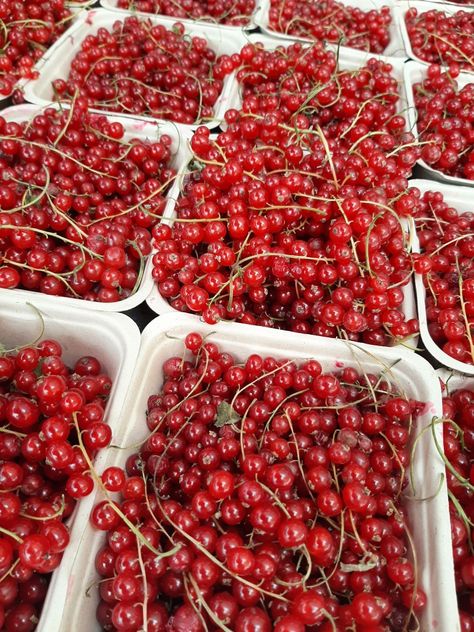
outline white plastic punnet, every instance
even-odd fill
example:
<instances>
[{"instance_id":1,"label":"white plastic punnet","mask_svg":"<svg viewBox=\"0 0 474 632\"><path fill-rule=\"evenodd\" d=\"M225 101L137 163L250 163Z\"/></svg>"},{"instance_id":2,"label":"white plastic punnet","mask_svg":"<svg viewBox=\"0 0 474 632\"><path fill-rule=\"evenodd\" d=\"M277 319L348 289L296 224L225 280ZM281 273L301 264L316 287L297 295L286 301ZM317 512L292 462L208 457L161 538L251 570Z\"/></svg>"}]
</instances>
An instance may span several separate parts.
<instances>
[{"instance_id":1,"label":"white plastic punnet","mask_svg":"<svg viewBox=\"0 0 474 632\"><path fill-rule=\"evenodd\" d=\"M457 371L444 368L441 368L435 371L439 378L444 383L446 394L451 394L455 391L461 389L467 389L474 392L474 376L464 374Z\"/></svg>"},{"instance_id":2,"label":"white plastic punnet","mask_svg":"<svg viewBox=\"0 0 474 632\"><path fill-rule=\"evenodd\" d=\"M79 18L84 10L84 6L74 3L68 3L64 3L71 12L72 16L70 22L71 26ZM14 91L18 90L22 91L28 80L24 79L19 79L14 86L12 91L9 95L0 97L0 108L4 105L6 106ZM34 69L38 69L42 65L43 61L49 57L53 53L61 38L60 36L44 53L40 59L35 63Z\"/></svg>"},{"instance_id":3,"label":"white plastic punnet","mask_svg":"<svg viewBox=\"0 0 474 632\"><path fill-rule=\"evenodd\" d=\"M123 124L125 130L124 139L138 138L142 140L157 140L161 135L166 134L172 138L172 154L171 166L180 174L189 161L190 151L189 146L190 132L182 126L168 122L146 121L140 119L126 118L116 115L107 115L110 121L117 121ZM139 286L133 294L123 300L109 303L92 302L77 298L57 296L47 296L40 293L22 289L0 289L0 304L4 295L15 295L20 299L34 301L36 297L41 296L57 305L85 308L89 310L96 310L113 312L126 311L140 304L146 299L153 287L151 258L148 257ZM36 105L26 104L8 108L0 112L1 116L7 120L17 122L28 121L37 114L41 112L43 108ZM174 201L178 177L169 189L164 215L171 213L168 208L170 204L174 207ZM60 107L54 103L52 107Z\"/></svg>"},{"instance_id":4,"label":"white plastic punnet","mask_svg":"<svg viewBox=\"0 0 474 632\"><path fill-rule=\"evenodd\" d=\"M433 0L433 3L436 4L446 5L451 8L454 4L454 6L460 9L472 8L473 6L472 2L466 3L458 2L454 0ZM403 1L405 0L395 0L396 2Z\"/></svg>"},{"instance_id":5,"label":"white plastic punnet","mask_svg":"<svg viewBox=\"0 0 474 632\"><path fill-rule=\"evenodd\" d=\"M408 62L405 66L404 70L405 86L408 103L407 113L410 123L411 130L418 139L419 136L417 121L418 117L415 102L413 88L415 84L423 81L426 76L427 66L414 62ZM435 180L451 184L461 185L474 186L474 181L449 175L429 165L424 160L420 159L416 162L422 169L425 176ZM469 73L462 73L456 78L459 88L474 82L474 78Z\"/></svg>"},{"instance_id":6,"label":"white plastic punnet","mask_svg":"<svg viewBox=\"0 0 474 632\"><path fill-rule=\"evenodd\" d=\"M415 283L420 333L423 342L428 352L437 360L445 366L462 373L474 375L474 366L457 360L446 353L437 345L429 333L426 312L426 289L423 282L423 276L419 274L415 274ZM422 194L428 191L436 191L442 193L445 201L449 206L454 208L461 214L468 211L474 211L474 199L472 195L472 189L464 187L448 185L433 181L415 179L408 182L411 187L415 187L419 189ZM413 248L413 252L420 253L420 247L415 228L412 240Z\"/></svg>"},{"instance_id":7,"label":"white plastic punnet","mask_svg":"<svg viewBox=\"0 0 474 632\"><path fill-rule=\"evenodd\" d=\"M388 6L391 10L392 16L392 22L389 28L390 42L384 52L384 55L404 58L406 56L404 44L394 14L394 0L389 0L385 1L381 0L337 0L342 4L346 6L360 9L364 11L379 10L384 6ZM313 41L312 39L276 31L269 26L269 13L271 0L259 0L259 9L256 13L254 18L256 25L260 27L263 32L271 36L279 38L284 40ZM340 50L349 53L359 50L346 46L341 46Z\"/></svg>"},{"instance_id":8,"label":"white plastic punnet","mask_svg":"<svg viewBox=\"0 0 474 632\"><path fill-rule=\"evenodd\" d=\"M418 421L412 438L429 425L433 417L441 414L441 392L436 374L430 365L421 357L397 348L382 348L375 353L372 346L360 345L308 335L300 335L245 325L238 329L231 323L220 323L214 326L207 326L183 314L169 314L153 320L143 332L140 356L130 387L129 396L123 410L120 443L122 450L110 451L105 466L123 466L128 456L137 450L137 444L146 439L149 434L145 419L148 397L159 390L163 382L162 364L168 357L182 354L184 337L191 331L198 331L242 362L252 353L302 361L309 358L316 358L326 370L339 370L346 365L370 372L387 370L387 379L397 383L410 397L426 403L425 411ZM416 550L419 582L428 595L427 607L422 616L421 629L459 632L452 556L447 494L443 461L437 453L429 432L424 432L419 439L413 461L413 487L406 500L409 522ZM93 585L97 578L94 562L95 555L105 541L104 534L87 525L84 531L79 552L71 566L67 603L60 629L78 632L97 632L100 628L94 614L98 603L98 587ZM97 492L96 503L104 498ZM441 426L436 431L442 441ZM87 596L85 590L93 586Z\"/></svg>"},{"instance_id":9,"label":"white plastic punnet","mask_svg":"<svg viewBox=\"0 0 474 632\"><path fill-rule=\"evenodd\" d=\"M441 368L436 371L437 376L443 382L443 391L442 389L443 396L450 396L455 391L461 389L466 389L474 392L474 376L470 376L453 370L449 370L445 368Z\"/></svg>"},{"instance_id":10,"label":"white plastic punnet","mask_svg":"<svg viewBox=\"0 0 474 632\"><path fill-rule=\"evenodd\" d=\"M106 419L112 428L114 439L117 432L120 415L139 350L140 334L137 325L129 318L123 314L90 313L45 301L39 294L37 299L25 298L3 293L0 299L0 343L4 348L9 349L34 343L39 336L43 339L54 338L62 344L64 361L70 365L83 355L93 355L98 358L107 374L112 378L113 384L106 410ZM60 621L66 599L71 565L76 557L85 522L89 514L93 497L78 502L70 523L70 542L59 567L53 574L36 632L62 632ZM105 450L96 457L97 468L107 454Z\"/></svg>"},{"instance_id":11,"label":"white plastic punnet","mask_svg":"<svg viewBox=\"0 0 474 632\"><path fill-rule=\"evenodd\" d=\"M118 8L118 0L100 0L100 5L105 9L112 10L117 13L133 14L146 16L155 15L169 19L174 22L179 21L185 24L201 24L235 30L250 30L256 27L254 16L259 9L259 4L258 0L256 2L255 10L248 16L248 23L241 26L237 26L226 24L221 24L216 22L211 19L201 18L198 19L170 16L159 13L158 14L154 13L153 14L137 11L133 9L126 9Z\"/></svg>"},{"instance_id":12,"label":"white plastic punnet","mask_svg":"<svg viewBox=\"0 0 474 632\"><path fill-rule=\"evenodd\" d=\"M418 15L433 10L445 12L449 17L461 10L466 12L470 12L474 11L474 6L431 2L423 0L397 0L394 6L394 16L399 28L401 37L405 50L406 56L413 60L425 65L430 64L417 56L413 51L406 26L405 15L408 9L413 8L417 9ZM467 72L474 72L474 67L471 71L463 70Z\"/></svg>"},{"instance_id":13,"label":"white plastic punnet","mask_svg":"<svg viewBox=\"0 0 474 632\"><path fill-rule=\"evenodd\" d=\"M458 8L463 9L473 7L471 0L467 3L462 3L461 1L451 0L431 0L433 4L442 5L447 5L448 7L452 7L453 5ZM402 2L406 0L404 0L395 0L395 2ZM423 3L424 5L424 0Z\"/></svg>"},{"instance_id":14,"label":"white plastic punnet","mask_svg":"<svg viewBox=\"0 0 474 632\"><path fill-rule=\"evenodd\" d=\"M111 29L116 22L124 20L132 14L128 12L117 12L104 9L94 9L80 15L75 23L61 37L55 45L54 51L45 59L39 62L37 68L40 74L38 79L28 81L24 87L24 95L26 100L32 103L43 106L55 101L52 81L58 78L66 79L68 75L72 61L81 48L82 41L89 35L95 35L100 28ZM234 28L222 27L200 23L183 22L185 34L189 36L198 36L206 39L217 55L238 53L247 41L243 30ZM210 128L218 126L228 108L229 94L235 81L235 72L224 79L222 92L214 107L214 119L206 124ZM146 14L135 14L142 19L150 20L153 25L162 25L169 29L180 20L171 18ZM136 120L142 120L147 122L161 120L148 116L114 112L113 114ZM198 124L184 126L193 130ZM106 112L106 109L92 109L92 111Z\"/></svg>"},{"instance_id":15,"label":"white plastic punnet","mask_svg":"<svg viewBox=\"0 0 474 632\"><path fill-rule=\"evenodd\" d=\"M339 69L344 70L356 70L362 67L371 59L378 59L393 66L392 74L398 80L400 95L400 100L398 108L399 112L406 117L406 110L409 104L406 89L404 71L406 65L404 59L371 53L343 47L337 48L331 45L327 45L327 48L333 50L337 53L338 65ZM246 41L250 43L263 43L265 50L274 50L280 46L287 47L295 43L304 41L297 38L278 38L272 31L271 35L255 33L250 34ZM240 109L242 101L240 84L236 81L232 86L229 96L229 108ZM411 128L411 125L407 122L406 128L408 132ZM307 44L312 44L309 40Z\"/></svg>"},{"instance_id":16,"label":"white plastic punnet","mask_svg":"<svg viewBox=\"0 0 474 632\"><path fill-rule=\"evenodd\" d=\"M345 70L354 70L361 67L370 59L374 58L383 60L393 66L392 74L398 80L400 92L400 100L398 109L401 114L405 114L407 107L407 99L403 71L405 65L403 60L381 56L346 49L340 51L338 58L339 68ZM155 283L154 282L147 300L148 305L156 314L176 313L167 300L162 297ZM407 319L416 318L415 292L412 281L403 288L404 298L402 309ZM267 50L273 50L279 46L288 46L296 41L284 40L260 34L252 34L249 38L250 43L262 42ZM183 169L182 176L176 180L176 187L170 196L170 200L163 217L171 221L175 218L175 204L183 185L185 174ZM242 101L239 85L236 83L233 87L233 91L230 100L231 108L240 109ZM406 343L408 348L416 348L419 337L415 336ZM410 124L407 119L406 130L410 130ZM188 160L192 160L192 152L190 151ZM200 317L190 315L198 321Z\"/></svg>"}]
</instances>

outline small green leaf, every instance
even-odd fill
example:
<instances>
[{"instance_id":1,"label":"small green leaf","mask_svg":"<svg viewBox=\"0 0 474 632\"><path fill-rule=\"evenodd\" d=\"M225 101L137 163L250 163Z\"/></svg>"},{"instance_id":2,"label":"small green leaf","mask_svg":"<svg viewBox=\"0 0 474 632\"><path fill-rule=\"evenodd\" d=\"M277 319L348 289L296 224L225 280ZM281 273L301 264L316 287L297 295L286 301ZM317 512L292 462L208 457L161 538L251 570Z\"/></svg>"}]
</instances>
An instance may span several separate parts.
<instances>
[{"instance_id":1,"label":"small green leaf","mask_svg":"<svg viewBox=\"0 0 474 632\"><path fill-rule=\"evenodd\" d=\"M224 425L235 424L241 419L240 415L236 412L228 402L222 401L218 406L217 411L217 415L215 423L216 428L223 427Z\"/></svg>"},{"instance_id":2,"label":"small green leaf","mask_svg":"<svg viewBox=\"0 0 474 632\"><path fill-rule=\"evenodd\" d=\"M35 369L33 371L37 378L40 378L43 374L43 372L42 367L40 362Z\"/></svg>"},{"instance_id":3,"label":"small green leaf","mask_svg":"<svg viewBox=\"0 0 474 632\"><path fill-rule=\"evenodd\" d=\"M189 171L192 172L196 172L200 173L205 167L205 164L201 162L198 160L193 160L190 164Z\"/></svg>"}]
</instances>

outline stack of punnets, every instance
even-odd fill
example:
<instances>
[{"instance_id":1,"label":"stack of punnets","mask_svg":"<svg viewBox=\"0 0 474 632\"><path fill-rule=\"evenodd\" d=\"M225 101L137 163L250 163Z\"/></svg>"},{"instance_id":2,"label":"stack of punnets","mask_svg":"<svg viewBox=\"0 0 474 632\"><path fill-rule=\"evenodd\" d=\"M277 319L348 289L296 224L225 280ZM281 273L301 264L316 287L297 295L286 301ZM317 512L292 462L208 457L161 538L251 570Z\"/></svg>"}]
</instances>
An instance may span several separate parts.
<instances>
[{"instance_id":1,"label":"stack of punnets","mask_svg":"<svg viewBox=\"0 0 474 632\"><path fill-rule=\"evenodd\" d=\"M474 555L471 532L474 521L474 201L474 3L412 0L107 0L83 2L20 0L0 3L0 631L11 632L199 632L219 630L234 632L469 632L474 630ZM133 320L145 314L149 323L141 334Z\"/></svg>"}]
</instances>

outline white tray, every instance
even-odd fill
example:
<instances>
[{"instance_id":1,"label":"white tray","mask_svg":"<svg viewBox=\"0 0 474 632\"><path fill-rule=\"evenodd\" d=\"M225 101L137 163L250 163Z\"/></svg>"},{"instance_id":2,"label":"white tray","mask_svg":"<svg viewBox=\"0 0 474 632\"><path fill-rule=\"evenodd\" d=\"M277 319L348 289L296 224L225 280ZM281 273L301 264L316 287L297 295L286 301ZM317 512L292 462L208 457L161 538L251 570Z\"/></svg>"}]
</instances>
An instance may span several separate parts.
<instances>
[{"instance_id":1,"label":"white tray","mask_svg":"<svg viewBox=\"0 0 474 632\"><path fill-rule=\"evenodd\" d=\"M189 151L188 141L190 137L189 131L181 126L167 122L148 121L109 115L109 121L120 121L125 129L124 139L136 138L154 140L163 134L168 134L172 139L172 155L171 166L181 173L189 160ZM46 296L47 300L59 305L111 312L126 311L140 304L146 299L153 287L153 280L151 276L152 264L150 256L146 263L141 282L136 292L123 300L109 303L93 302L71 297L53 296ZM25 104L8 108L0 113L6 120L18 122L28 120L43 109L37 105ZM22 289L0 289L0 302L3 296L15 295L19 299L35 301L38 296L46 297L40 293ZM173 208L177 185L174 181L167 195L167 205L163 214L170 213L167 208L171 202ZM54 103L52 107L58 107Z\"/></svg>"},{"instance_id":2,"label":"white tray","mask_svg":"<svg viewBox=\"0 0 474 632\"><path fill-rule=\"evenodd\" d=\"M461 2L457 2L456 0L433 0L434 3L444 5L453 6L453 5L459 8L472 8L474 7L474 3L470 0L470 3L466 4ZM403 1L401 0L394 0L397 1Z\"/></svg>"},{"instance_id":3,"label":"white tray","mask_svg":"<svg viewBox=\"0 0 474 632\"><path fill-rule=\"evenodd\" d=\"M437 375L442 382L442 389L443 397L449 395L459 389L467 389L474 392L474 377L463 374L456 371L450 371L443 368L436 371Z\"/></svg>"},{"instance_id":4,"label":"white tray","mask_svg":"<svg viewBox=\"0 0 474 632\"><path fill-rule=\"evenodd\" d=\"M395 2L394 12L394 16L399 27L401 37L405 50L406 56L428 67L429 63L415 55L412 48L405 21L405 13L410 8L417 8L418 14L433 10L442 11L449 15L453 15L460 10L470 12L474 11L474 6L431 2L423 0L399 0ZM474 72L474 68L472 71L463 68L463 72ZM447 65L440 62L440 65Z\"/></svg>"},{"instance_id":5,"label":"white tray","mask_svg":"<svg viewBox=\"0 0 474 632\"><path fill-rule=\"evenodd\" d=\"M427 402L426 412L418 419L417 432L430 424L433 415L441 415L441 392L436 374L427 362L420 357L399 349L381 349L376 358L371 346L349 344L343 341L304 335L296 336L288 332L277 332L243 324L238 335L233 324L223 323L210 327L199 323L185 315L168 315L153 320L143 332L140 356L122 416L124 431L121 445L125 450L109 453L106 465L123 465L126 459L149 434L145 421L147 398L158 390L162 383L162 363L167 357L182 354L182 342L186 334L195 330L207 335L223 349L231 353L241 360L252 353L301 360L311 357L318 359L325 370L339 370L344 366L360 367L361 362L366 371L381 371L383 366L391 366L391 375L410 397ZM430 433L424 432L419 440L413 464L415 488L418 500L408 500L406 504L417 553L420 584L427 593L428 601L420 629L458 632L459 628L454 622L458 620L454 579L446 485L443 481L444 465L433 444ZM84 594L86 590L97 578L93 557L104 541L104 534L88 526L84 532L80 550L71 568L67 603L60 629L78 632L95 632L100 629L96 622L95 611L98 601L97 589L93 588L89 597ZM441 441L441 426L436 429ZM98 492L96 502L103 498Z\"/></svg>"},{"instance_id":6,"label":"white tray","mask_svg":"<svg viewBox=\"0 0 474 632\"><path fill-rule=\"evenodd\" d=\"M442 381L445 388L445 393L443 390L443 394L450 394L459 389L466 389L474 391L474 377L453 370L449 370L445 368L437 369L436 373Z\"/></svg>"},{"instance_id":7,"label":"white tray","mask_svg":"<svg viewBox=\"0 0 474 632\"><path fill-rule=\"evenodd\" d=\"M454 6L453 5L462 9L463 8L472 8L474 5L471 0L470 4L466 4L452 0L434 0L436 4L446 5L450 6Z\"/></svg>"},{"instance_id":8,"label":"white tray","mask_svg":"<svg viewBox=\"0 0 474 632\"><path fill-rule=\"evenodd\" d=\"M174 22L178 21L184 24L202 24L222 28L230 29L234 31L246 31L256 28L255 17L256 12L259 11L259 0L256 0L255 9L248 17L248 24L240 26L236 26L227 24L220 24L212 21L212 20L184 18L153 13L152 14L133 10L118 8L118 0L100 0L100 4L104 9L111 10L117 13L140 15L148 17L151 15L157 15L171 20Z\"/></svg>"},{"instance_id":9,"label":"white tray","mask_svg":"<svg viewBox=\"0 0 474 632\"><path fill-rule=\"evenodd\" d=\"M0 97L0 110L12 96L15 91L18 90L23 91L26 84L30 80L22 78L19 78L15 84L11 93L6 96ZM82 5L77 3L70 3L66 2L65 4L69 9L74 17L71 20L70 24L73 25L80 16L86 5ZM62 34L44 53L40 59L35 63L34 69L38 70L44 60L48 58L57 46L62 36Z\"/></svg>"},{"instance_id":10,"label":"white tray","mask_svg":"<svg viewBox=\"0 0 474 632\"><path fill-rule=\"evenodd\" d=\"M426 290L423 283L423 277L419 274L415 274L415 284L418 310L418 314L421 338L428 352L441 363L446 366L459 372L474 375L474 365L470 365L459 361L445 353L434 341L429 333L426 315ZM474 200L472 194L472 189L465 187L447 185L432 181L424 180L409 180L410 186L418 188L422 194L427 191L437 191L442 193L445 201L461 213L474 210ZM419 254L420 250L419 242L415 232L413 239L413 251Z\"/></svg>"},{"instance_id":11,"label":"white tray","mask_svg":"<svg viewBox=\"0 0 474 632\"><path fill-rule=\"evenodd\" d=\"M396 22L393 8L394 6L394 0L355 0L337 0L342 4L347 6L356 7L364 11L368 11L386 6L390 7L392 14L392 22L389 28L390 42L384 52L384 55L404 58L406 56L404 43L401 37L400 30ZM308 42L315 41L310 38L281 33L270 28L269 23L269 18L270 0L259 0L259 9L254 18L256 25L260 27L264 33L280 39L287 40L307 41ZM342 46L338 50L352 53L359 50L350 47Z\"/></svg>"},{"instance_id":12,"label":"white tray","mask_svg":"<svg viewBox=\"0 0 474 632\"><path fill-rule=\"evenodd\" d=\"M376 58L385 61L393 66L393 75L399 81L400 95L400 101L398 109L401 113L405 113L407 106L407 96L405 90L405 83L403 79L403 70L405 66L403 60L378 56L368 53L346 49L341 49L338 59L339 68L347 70L353 70L362 66L370 59ZM147 298L147 305L157 314L178 313L160 294L154 282ZM403 288L404 298L402 308L407 319L416 318L415 292L412 281ZM292 42L288 40L283 40L260 34L253 34L248 38L251 43L262 42L266 49L272 50L279 46L289 46ZM240 109L242 101L239 86L235 85L230 99L232 108ZM181 176L176 182L176 187L170 195L176 202L183 183L185 167ZM170 220L175 218L175 203L170 200L163 217ZM418 336L415 336L402 346L417 348ZM200 316L189 314L198 323ZM407 119L406 130L410 129L410 125ZM192 158L192 152L189 152L189 162Z\"/></svg>"},{"instance_id":13,"label":"white tray","mask_svg":"<svg viewBox=\"0 0 474 632\"><path fill-rule=\"evenodd\" d=\"M406 93L408 101L408 118L410 122L410 128L417 139L419 135L417 124L417 109L416 111L413 89L413 85L422 81L426 76L426 72L427 66L414 62L408 62L405 66L404 72ZM424 160L420 159L416 162L422 169L427 178L431 178L440 182L458 185L474 186L474 180L452 176L430 166ZM474 80L469 73L460 73L456 80L459 87L461 88L470 83L474 83Z\"/></svg>"},{"instance_id":14,"label":"white tray","mask_svg":"<svg viewBox=\"0 0 474 632\"><path fill-rule=\"evenodd\" d=\"M113 430L114 440L117 431L119 418L138 354L140 339L138 327L131 319L121 314L107 314L95 312L92 318L84 318L84 311L49 303L38 298L27 300L14 296L2 295L0 302L0 343L9 348L32 344L41 333L44 325L43 339L52 338L57 339L63 347L63 358L68 365L85 355L94 355L99 359L104 369L114 381L106 410L106 417ZM78 502L72 518L71 539L60 565L53 575L36 632L61 632L60 621L66 597L71 565L76 556L84 525L90 512L93 495ZM107 454L106 449L96 457L97 468ZM41 312L41 318L35 308Z\"/></svg>"},{"instance_id":15,"label":"white tray","mask_svg":"<svg viewBox=\"0 0 474 632\"><path fill-rule=\"evenodd\" d=\"M406 114L406 110L409 104L404 73L405 63L405 59L383 55L378 55L345 47L338 48L333 45L328 44L326 48L334 51L337 55L338 67L343 70L355 70L365 65L371 59L376 59L393 66L392 75L398 80L400 95L400 101L398 107L398 111L406 118L406 131L411 130L412 126L409 122ZM279 46L287 47L297 42L307 42L311 44L311 40L303 40L292 37L277 37L276 33L271 32L271 34L257 33L253 33L248 36L247 42L252 44L263 43L265 50L274 50ZM235 82L232 87L229 100L229 108L240 109L242 102L241 92L239 83Z\"/></svg>"},{"instance_id":16,"label":"white tray","mask_svg":"<svg viewBox=\"0 0 474 632\"><path fill-rule=\"evenodd\" d=\"M38 68L40 75L38 79L28 81L24 87L24 95L26 100L32 103L43 106L49 104L55 100L51 82L55 79L60 78L66 79L73 59L80 49L82 42L87 35L95 35L100 28L110 29L117 20L123 20L132 14L125 12L119 13L103 9L94 9L80 16L75 23L61 37L56 43L54 50L49 56L38 63ZM203 37L208 41L210 46L218 55L238 53L247 41L241 29L220 27L196 23L185 23L185 35ZM223 118L226 111L229 107L228 101L230 92L235 81L235 72L224 79L222 92L214 107L214 119L205 125L211 128L216 127ZM142 19L150 20L153 25L163 25L169 29L180 20L146 14L141 14ZM119 115L128 118L143 120L147 122L161 120L148 116L141 116L114 112L113 115ZM195 129L198 124L184 126L190 129ZM101 109L90 109L103 113L108 111Z\"/></svg>"}]
</instances>

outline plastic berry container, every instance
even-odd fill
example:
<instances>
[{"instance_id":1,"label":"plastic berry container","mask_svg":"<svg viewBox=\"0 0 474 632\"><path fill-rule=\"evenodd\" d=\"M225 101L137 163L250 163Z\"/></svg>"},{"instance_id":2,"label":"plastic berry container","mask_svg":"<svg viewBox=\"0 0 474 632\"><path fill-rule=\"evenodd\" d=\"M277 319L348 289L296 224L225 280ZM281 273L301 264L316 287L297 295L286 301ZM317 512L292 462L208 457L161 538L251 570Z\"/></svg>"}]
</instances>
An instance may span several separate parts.
<instances>
[{"instance_id":1,"label":"plastic berry container","mask_svg":"<svg viewBox=\"0 0 474 632\"><path fill-rule=\"evenodd\" d=\"M23 289L0 289L0 303L4 296L14 295L19 300L29 300L33 302L39 298L63 307L79 307L89 311L118 312L129 310L143 302L152 290L153 282L151 275L151 257L145 263L141 280L135 292L121 301L109 302L91 302L79 298L58 296L51 297L40 293ZM143 140L154 140L163 134L168 134L172 139L172 155L171 166L180 174L189 160L189 149L188 145L189 133L185 128L172 123L151 121L115 116L108 116L109 122L117 121L122 123L125 130L124 139L137 138ZM39 105L24 104L17 106L9 107L1 112L1 116L8 121L17 122L28 121L44 109ZM168 194L167 205L172 204L175 194L176 181L171 184ZM169 213L166 206L164 214ZM52 107L59 108L54 103Z\"/></svg>"},{"instance_id":2,"label":"plastic berry container","mask_svg":"<svg viewBox=\"0 0 474 632\"><path fill-rule=\"evenodd\" d=\"M94 312L88 316L87 312L59 304L55 305L41 299L28 299L4 292L0 300L0 342L5 349L13 349L20 346L32 344L41 339L55 339L62 345L65 364L71 364L83 355L92 355L98 358L104 369L114 382L106 409L106 420L112 428L114 438L119 430L118 422L138 355L140 343L140 335L137 325L125 315ZM70 541L59 566L53 573L36 632L59 632L61 615L68 595L71 566L78 553L85 521L89 515L92 499L92 494L78 503L69 521ZM106 449L98 454L95 462L98 469L106 454Z\"/></svg>"},{"instance_id":3,"label":"plastic berry container","mask_svg":"<svg viewBox=\"0 0 474 632\"><path fill-rule=\"evenodd\" d=\"M341 49L338 58L338 67L343 70L355 70L361 67L370 59L380 59L392 65L392 74L398 81L400 93L400 99L398 109L401 114L405 114L407 107L407 98L403 73L405 65L403 59L389 58L347 49ZM147 305L158 315L169 313L178 313L160 293L154 282L147 298ZM403 289L404 299L402 310L408 320L417 317L414 285L411 280ZM183 181L186 174L186 166L176 180L176 187L173 191L163 217L165 221L171 224L175 216L175 203L179 196L183 186ZM296 40L284 40L261 34L253 34L248 37L251 43L262 42L267 50L272 50L280 46L288 46ZM239 87L236 83L233 88L229 104L231 108L240 109L242 101ZM417 348L418 336L415 336L402 346L412 350ZM193 154L189 149L188 160L188 167L192 160ZM406 131L411 129L410 123L407 119L406 124ZM199 316L189 315L198 322ZM411 235L408 224L407 227L407 236Z\"/></svg>"},{"instance_id":4,"label":"plastic berry container","mask_svg":"<svg viewBox=\"0 0 474 632\"><path fill-rule=\"evenodd\" d=\"M441 392L437 376L429 364L421 357L397 348L382 348L375 354L372 347L361 344L348 344L342 341L304 335L296 336L289 332L280 332L244 325L238 329L231 322L209 327L183 314L167 314L152 321L143 332L141 351L122 416L123 433L120 439L121 450L109 453L106 465L123 466L127 458L149 434L144 415L148 397L159 389L163 380L161 367L165 359L182 354L184 337L191 331L197 331L242 362L252 353L279 358L301 360L315 358L321 363L324 370L338 370L344 367L353 367L367 371L388 370L388 375L411 397L427 403L414 431L414 436L419 436L412 463L414 490L408 491L405 504L416 550L419 580L427 595L427 605L421 619L421 629L460 630L453 622L457 620L457 612L446 485L443 477L444 464L436 450L429 433L420 431L430 424L432 417L441 413ZM104 543L104 533L86 525L78 555L71 566L68 599L61 623L61 629L72 629L78 632L94 632L100 629L95 617L98 600L98 592L96 586L86 593L97 579L94 561L95 555ZM99 491L95 502L102 500L103 496Z\"/></svg>"},{"instance_id":5,"label":"plastic berry container","mask_svg":"<svg viewBox=\"0 0 474 632\"><path fill-rule=\"evenodd\" d=\"M117 12L128 14L132 12L137 15L141 14L148 17L151 15L158 15L175 21L178 20L184 24L196 24L196 23L213 26L214 27L231 29L235 31L245 30L246 31L254 29L256 27L255 16L260 11L259 0L256 0L254 10L247 16L241 16L246 19L246 23L240 26L230 24L226 24L214 21L211 18L207 19L205 17L199 18L186 18L167 15L160 13L147 13L140 11L136 11L133 9L124 9L118 7L118 0L100 0L100 4L103 8Z\"/></svg>"},{"instance_id":6,"label":"plastic berry container","mask_svg":"<svg viewBox=\"0 0 474 632\"><path fill-rule=\"evenodd\" d=\"M405 20L405 14L410 9L417 9L418 15L430 11L442 11L448 16L454 16L458 11L470 12L474 11L474 6L467 4L460 5L451 3L422 1L418 0L400 0L395 4L394 11L394 18L397 24L403 44L406 57L428 66L430 62L427 62L415 54L412 47ZM463 72L474 72L474 70L463 69Z\"/></svg>"},{"instance_id":7,"label":"plastic berry container","mask_svg":"<svg viewBox=\"0 0 474 632\"><path fill-rule=\"evenodd\" d=\"M421 339L430 355L444 366L459 372L474 376L474 366L456 359L444 352L435 342L429 332L426 311L426 289L423 282L423 277L419 274L415 274L415 284L417 305ZM455 208L461 214L465 212L474 210L474 205L472 201L472 190L466 187L454 186L427 180L417 180L415 179L410 181L410 186L418 188L422 194L428 191L436 191L442 193L444 200L450 207ZM413 250L416 254L420 252L420 247L415 228L413 228Z\"/></svg>"},{"instance_id":8,"label":"plastic berry container","mask_svg":"<svg viewBox=\"0 0 474 632\"><path fill-rule=\"evenodd\" d=\"M422 65L416 62L408 62L405 66L404 71L405 87L408 107L407 110L407 116L413 133L418 139L419 133L417 123L417 111L415 105L414 94L413 89L415 84L421 82L426 76L427 65ZM423 171L423 175L439 182L448 184L466 186L474 186L474 181L464 178L449 175L440 170L428 165L424 160L420 159L416 162ZM474 82L474 79L470 74L462 72L456 79L459 89Z\"/></svg>"},{"instance_id":9,"label":"plastic berry container","mask_svg":"<svg viewBox=\"0 0 474 632\"><path fill-rule=\"evenodd\" d=\"M385 6L391 8L392 20L389 29L390 43L382 54L389 56L404 58L406 55L404 44L397 23L394 10L395 3L391 0L384 1L382 0L337 0L343 5L365 11L378 10ZM270 27L269 22L269 13L271 4L271 0L260 0L259 9L255 15L254 19L256 24L265 34L282 39L289 39L312 42L311 38L307 38L277 31ZM343 45L338 49L347 53L360 52L365 52Z\"/></svg>"},{"instance_id":10,"label":"plastic berry container","mask_svg":"<svg viewBox=\"0 0 474 632\"><path fill-rule=\"evenodd\" d=\"M53 52L38 63L39 79L27 81L24 87L24 97L29 102L43 107L55 101L52 81L59 78L66 79L73 59L80 50L82 42L87 36L95 35L100 28L111 29L116 22L124 20L132 14L128 12L120 12L103 9L94 9L82 14L77 20L61 37L56 43ZM217 55L238 53L247 41L244 32L240 29L210 25L194 22L183 22L185 35L189 37L196 36L206 39ZM211 128L216 127L223 120L225 112L229 107L229 98L235 79L235 74L231 73L223 80L223 89L214 106L214 118L205 125ZM146 14L134 14L144 20L149 20L152 25L162 25L169 29L180 20L171 18ZM141 120L148 123L163 120L147 116L143 116L121 112L120 116L134 120ZM91 110L107 114L107 110L91 108ZM193 130L198 124L183 126Z\"/></svg>"}]
</instances>

